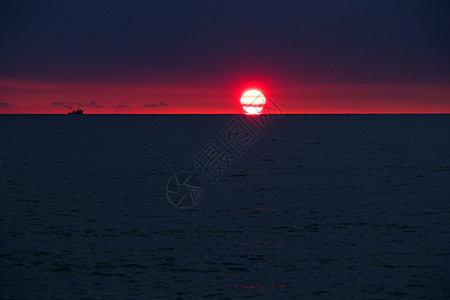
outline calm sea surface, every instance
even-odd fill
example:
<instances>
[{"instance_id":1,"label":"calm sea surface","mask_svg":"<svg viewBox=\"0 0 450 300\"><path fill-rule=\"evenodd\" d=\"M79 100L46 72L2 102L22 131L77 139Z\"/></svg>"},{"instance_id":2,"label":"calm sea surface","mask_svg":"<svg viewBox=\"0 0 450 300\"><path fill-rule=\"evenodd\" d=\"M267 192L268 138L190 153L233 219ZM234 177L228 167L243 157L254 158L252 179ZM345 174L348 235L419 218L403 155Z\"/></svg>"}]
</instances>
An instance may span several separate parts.
<instances>
[{"instance_id":1,"label":"calm sea surface","mask_svg":"<svg viewBox=\"0 0 450 300\"><path fill-rule=\"evenodd\" d=\"M450 115L288 115L262 123L257 119L227 115L0 115L0 299L94 298L131 299L265 298L269 299L336 298L380 299L391 298L427 298L442 299L450 295ZM166 186L172 175L181 172L190 172L202 183L200 201L191 209L177 209L167 199ZM223 168L214 184L193 161L211 150L211 141L225 160L217 161ZM247 129L236 154L223 140Z\"/></svg>"}]
</instances>

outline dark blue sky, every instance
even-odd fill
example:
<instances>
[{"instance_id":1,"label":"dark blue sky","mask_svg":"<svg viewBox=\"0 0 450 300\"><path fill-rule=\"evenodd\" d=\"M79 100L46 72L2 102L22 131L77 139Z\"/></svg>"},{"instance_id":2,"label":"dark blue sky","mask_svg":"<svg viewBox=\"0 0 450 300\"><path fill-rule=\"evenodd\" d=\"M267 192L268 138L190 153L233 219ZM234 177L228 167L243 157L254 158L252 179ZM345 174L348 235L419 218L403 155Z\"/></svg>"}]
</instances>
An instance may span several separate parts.
<instances>
[{"instance_id":1,"label":"dark blue sky","mask_svg":"<svg viewBox=\"0 0 450 300\"><path fill-rule=\"evenodd\" d=\"M339 81L378 82L447 82L450 74L450 1L355 1L1 1L0 53L0 77L66 81L144 81L188 76L202 80L211 76L227 78L238 73L265 75L276 74L278 78L294 79L303 76L330 76Z\"/></svg>"},{"instance_id":2,"label":"dark blue sky","mask_svg":"<svg viewBox=\"0 0 450 300\"><path fill-rule=\"evenodd\" d=\"M56 106L51 103L68 103L88 109L93 113L242 113L239 99L245 89L256 88L277 99L288 113L450 113L450 1L362 1L194 1L23 1L1 1L0 15L0 113L61 113L67 105Z\"/></svg>"}]
</instances>

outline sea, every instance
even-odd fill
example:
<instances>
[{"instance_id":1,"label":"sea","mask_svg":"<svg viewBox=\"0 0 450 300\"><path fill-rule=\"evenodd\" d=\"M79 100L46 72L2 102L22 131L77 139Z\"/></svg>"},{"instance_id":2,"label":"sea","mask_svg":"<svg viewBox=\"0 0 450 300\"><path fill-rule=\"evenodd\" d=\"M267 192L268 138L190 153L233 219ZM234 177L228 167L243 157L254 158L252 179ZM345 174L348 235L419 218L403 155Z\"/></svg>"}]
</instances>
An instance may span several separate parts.
<instances>
[{"instance_id":1,"label":"sea","mask_svg":"<svg viewBox=\"0 0 450 300\"><path fill-rule=\"evenodd\" d=\"M450 299L450 115L286 115L267 116L211 115L0 115L0 299L392 299Z\"/></svg>"}]
</instances>

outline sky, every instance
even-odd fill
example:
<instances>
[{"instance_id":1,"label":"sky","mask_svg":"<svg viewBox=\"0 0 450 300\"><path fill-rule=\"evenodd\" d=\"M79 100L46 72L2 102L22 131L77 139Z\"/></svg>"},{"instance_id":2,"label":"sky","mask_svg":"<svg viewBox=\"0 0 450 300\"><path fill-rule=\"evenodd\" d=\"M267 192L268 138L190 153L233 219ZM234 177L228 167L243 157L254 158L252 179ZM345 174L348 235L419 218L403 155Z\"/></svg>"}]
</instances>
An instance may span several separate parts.
<instances>
[{"instance_id":1,"label":"sky","mask_svg":"<svg viewBox=\"0 0 450 300\"><path fill-rule=\"evenodd\" d=\"M0 113L37 113L66 114L71 108L82 108L89 114L243 113L238 99L245 90L256 87L287 113L450 113L450 1L366 1L362 0L350 1L243 1L197 1L95 1L0 1Z\"/></svg>"}]
</instances>

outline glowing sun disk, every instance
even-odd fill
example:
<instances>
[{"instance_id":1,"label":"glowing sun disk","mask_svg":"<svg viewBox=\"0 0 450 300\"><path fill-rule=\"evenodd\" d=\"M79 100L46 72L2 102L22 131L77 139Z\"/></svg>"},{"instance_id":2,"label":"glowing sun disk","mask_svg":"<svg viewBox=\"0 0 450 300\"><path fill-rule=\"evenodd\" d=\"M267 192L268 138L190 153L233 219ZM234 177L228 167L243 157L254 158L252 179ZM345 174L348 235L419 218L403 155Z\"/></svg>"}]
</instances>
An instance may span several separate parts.
<instances>
[{"instance_id":1,"label":"glowing sun disk","mask_svg":"<svg viewBox=\"0 0 450 300\"><path fill-rule=\"evenodd\" d=\"M240 100L240 102L246 114L255 115L260 114L263 108L266 103L266 100L264 96L261 91L255 90L247 90L242 96Z\"/></svg>"}]
</instances>

